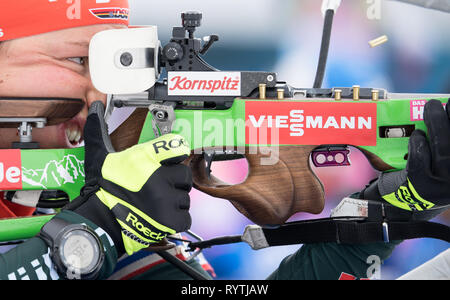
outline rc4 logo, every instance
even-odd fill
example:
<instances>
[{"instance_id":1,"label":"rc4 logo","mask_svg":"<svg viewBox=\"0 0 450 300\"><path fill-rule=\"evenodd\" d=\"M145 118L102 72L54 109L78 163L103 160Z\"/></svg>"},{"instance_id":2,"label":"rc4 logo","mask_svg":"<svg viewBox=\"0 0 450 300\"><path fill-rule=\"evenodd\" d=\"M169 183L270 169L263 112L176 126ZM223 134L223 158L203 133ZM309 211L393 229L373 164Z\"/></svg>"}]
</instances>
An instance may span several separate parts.
<instances>
[{"instance_id":1,"label":"rc4 logo","mask_svg":"<svg viewBox=\"0 0 450 300\"><path fill-rule=\"evenodd\" d=\"M21 160L21 154L20 150L0 150L0 190L18 190L22 189L22 183Z\"/></svg>"}]
</instances>

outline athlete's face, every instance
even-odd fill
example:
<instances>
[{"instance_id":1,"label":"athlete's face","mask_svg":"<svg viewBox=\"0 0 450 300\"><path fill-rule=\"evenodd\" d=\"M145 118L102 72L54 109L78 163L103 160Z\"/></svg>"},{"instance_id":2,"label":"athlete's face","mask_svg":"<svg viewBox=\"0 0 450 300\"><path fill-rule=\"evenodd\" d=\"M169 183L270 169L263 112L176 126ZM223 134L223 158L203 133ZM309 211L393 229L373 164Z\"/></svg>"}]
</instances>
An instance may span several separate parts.
<instances>
[{"instance_id":1,"label":"athlete's face","mask_svg":"<svg viewBox=\"0 0 450 300\"><path fill-rule=\"evenodd\" d=\"M67 29L0 43L0 97L42 97L75 98L82 99L86 104L80 113L71 120L65 123L40 129L33 128L33 140L40 143L41 148L67 148L76 146L83 141L83 130L90 104L97 100L106 101L106 95L99 92L94 88L90 79L88 64L88 57L89 43L94 34L100 31L126 27L122 25L94 25L82 27ZM10 148L12 142L17 140L18 133L17 129L0 128L0 148Z\"/></svg>"}]
</instances>

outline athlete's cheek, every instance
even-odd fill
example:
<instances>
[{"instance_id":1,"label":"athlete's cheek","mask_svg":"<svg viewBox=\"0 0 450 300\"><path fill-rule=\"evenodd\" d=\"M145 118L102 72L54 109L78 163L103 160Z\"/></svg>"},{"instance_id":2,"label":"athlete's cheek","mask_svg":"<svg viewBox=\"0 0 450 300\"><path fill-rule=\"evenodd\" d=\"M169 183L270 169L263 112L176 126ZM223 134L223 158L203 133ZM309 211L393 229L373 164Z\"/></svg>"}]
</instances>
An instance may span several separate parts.
<instances>
[{"instance_id":1,"label":"athlete's cheek","mask_svg":"<svg viewBox=\"0 0 450 300\"><path fill-rule=\"evenodd\" d=\"M57 67L51 66L37 66L35 67L30 67L25 70L18 69L12 72L7 80L8 87L8 91L2 92L2 96L42 97L54 97L77 98L85 100L90 83L89 79L72 71ZM20 74L20 76L15 75Z\"/></svg>"}]
</instances>

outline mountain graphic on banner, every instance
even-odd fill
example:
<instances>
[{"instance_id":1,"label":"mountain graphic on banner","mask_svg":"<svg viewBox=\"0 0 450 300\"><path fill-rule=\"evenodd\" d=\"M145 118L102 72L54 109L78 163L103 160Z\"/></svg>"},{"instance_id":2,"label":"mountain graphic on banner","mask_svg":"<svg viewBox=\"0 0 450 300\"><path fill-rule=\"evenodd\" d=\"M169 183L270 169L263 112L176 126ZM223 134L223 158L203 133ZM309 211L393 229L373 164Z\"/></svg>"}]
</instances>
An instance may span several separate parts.
<instances>
[{"instance_id":1,"label":"mountain graphic on banner","mask_svg":"<svg viewBox=\"0 0 450 300\"><path fill-rule=\"evenodd\" d=\"M85 177L84 170L84 161L77 159L77 157L73 155L65 155L61 161L52 160L47 163L43 169L27 169L22 166L22 181L33 186L38 186L44 189L51 187L58 187L68 183L73 183Z\"/></svg>"}]
</instances>

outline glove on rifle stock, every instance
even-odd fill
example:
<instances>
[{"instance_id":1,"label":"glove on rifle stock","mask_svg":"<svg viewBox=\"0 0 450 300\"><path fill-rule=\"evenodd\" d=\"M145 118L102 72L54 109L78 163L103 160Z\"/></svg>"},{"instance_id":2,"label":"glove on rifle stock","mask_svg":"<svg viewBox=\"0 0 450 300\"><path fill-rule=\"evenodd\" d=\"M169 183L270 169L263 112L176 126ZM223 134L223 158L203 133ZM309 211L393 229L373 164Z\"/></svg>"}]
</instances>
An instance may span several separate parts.
<instances>
[{"instance_id":1,"label":"glove on rifle stock","mask_svg":"<svg viewBox=\"0 0 450 300\"><path fill-rule=\"evenodd\" d=\"M450 107L448 103L444 111L441 101L431 100L424 106L424 120L427 127L429 142L424 131L419 130L415 130L412 134L409 141L409 151L407 164L405 170L387 173L382 173L379 178L375 181L363 191L363 195L364 199L378 200L383 199L389 203L405 210L414 211L421 211L442 206L450 205L450 122L447 111Z\"/></svg>"},{"instance_id":2,"label":"glove on rifle stock","mask_svg":"<svg viewBox=\"0 0 450 300\"><path fill-rule=\"evenodd\" d=\"M85 162L86 184L82 192L81 199L75 200L68 208L92 221L105 230L113 239L118 249L119 255L126 251L129 255L160 241L168 235L187 230L191 224L191 218L189 212L190 203L189 192L192 187L192 176L189 168L181 163L190 153L190 148L181 136L170 134L166 135L147 143L137 145L123 151L114 153L109 138L106 124L103 118L103 105L100 101L91 106L85 129L85 138L86 158Z\"/></svg>"}]
</instances>

